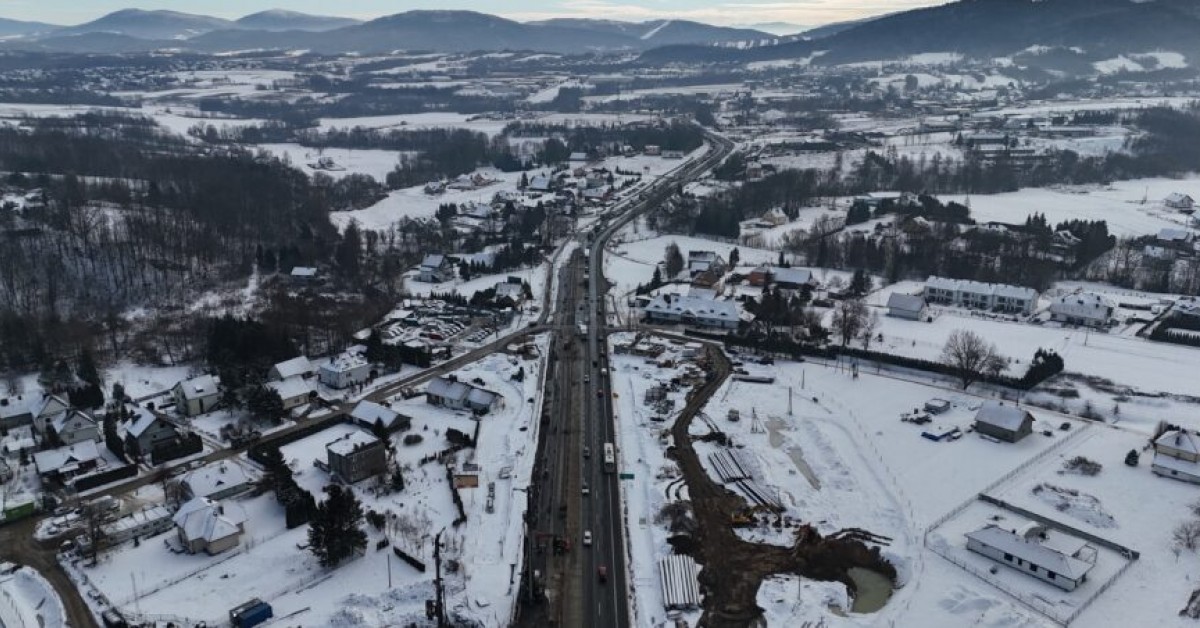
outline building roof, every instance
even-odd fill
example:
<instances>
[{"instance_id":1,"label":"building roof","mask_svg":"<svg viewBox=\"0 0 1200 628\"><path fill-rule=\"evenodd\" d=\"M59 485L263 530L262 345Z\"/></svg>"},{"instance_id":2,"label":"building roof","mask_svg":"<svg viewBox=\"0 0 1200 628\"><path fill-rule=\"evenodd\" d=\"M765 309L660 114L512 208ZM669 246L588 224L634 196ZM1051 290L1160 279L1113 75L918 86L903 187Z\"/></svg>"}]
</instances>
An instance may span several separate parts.
<instances>
[{"instance_id":1,"label":"building roof","mask_svg":"<svg viewBox=\"0 0 1200 628\"><path fill-rule=\"evenodd\" d=\"M68 422L75 417L80 417L92 425L96 425L96 419L88 413L82 410L74 409L61 413L55 416L50 422L57 433L62 434Z\"/></svg>"},{"instance_id":2,"label":"building roof","mask_svg":"<svg viewBox=\"0 0 1200 628\"><path fill-rule=\"evenodd\" d=\"M327 451L340 456L346 456L351 454L360 449L381 442L375 436L365 431L355 430L327 444L326 447Z\"/></svg>"},{"instance_id":3,"label":"building roof","mask_svg":"<svg viewBox=\"0 0 1200 628\"><path fill-rule=\"evenodd\" d=\"M466 399L470 391L470 387L463 383L458 381L450 380L444 377L439 377L430 381L426 388L426 393L432 395L446 399L461 401Z\"/></svg>"},{"instance_id":4,"label":"building roof","mask_svg":"<svg viewBox=\"0 0 1200 628\"><path fill-rule=\"evenodd\" d=\"M298 266L291 269L290 276L298 278L308 278L315 277L318 272L316 268L312 267L304 267Z\"/></svg>"},{"instance_id":5,"label":"building roof","mask_svg":"<svg viewBox=\"0 0 1200 628\"><path fill-rule=\"evenodd\" d=\"M241 466L233 463L223 461L206 465L190 472L183 476L182 481L188 488L193 496L207 498L217 493L233 487L249 484L251 479Z\"/></svg>"},{"instance_id":6,"label":"building roof","mask_svg":"<svg viewBox=\"0 0 1200 628\"><path fill-rule=\"evenodd\" d=\"M210 375L204 375L192 379L179 382L176 386L181 388L182 395L186 400L200 399L218 394L218 384L216 378Z\"/></svg>"},{"instance_id":7,"label":"building roof","mask_svg":"<svg viewBox=\"0 0 1200 628\"><path fill-rule=\"evenodd\" d=\"M351 411L350 416L357 421L364 424L374 425L378 419L385 426L390 426L397 418L399 414L393 410L380 404L370 401L360 401Z\"/></svg>"},{"instance_id":8,"label":"building roof","mask_svg":"<svg viewBox=\"0 0 1200 628\"><path fill-rule=\"evenodd\" d=\"M887 308L895 310L918 313L925 309L926 305L924 299L920 296L894 292L890 294L887 304Z\"/></svg>"},{"instance_id":9,"label":"building roof","mask_svg":"<svg viewBox=\"0 0 1200 628\"><path fill-rule=\"evenodd\" d=\"M689 316L701 320L734 322L741 320L738 306L735 302L717 300L688 295L659 294L643 308L647 314L658 315Z\"/></svg>"},{"instance_id":10,"label":"building roof","mask_svg":"<svg viewBox=\"0 0 1200 628\"><path fill-rule=\"evenodd\" d=\"M9 398L4 405L0 405L0 419L14 418L23 415L28 414L32 416L31 404L26 400L14 398Z\"/></svg>"},{"instance_id":11,"label":"building roof","mask_svg":"<svg viewBox=\"0 0 1200 628\"><path fill-rule=\"evenodd\" d=\"M103 526L104 533L110 537L115 536L124 531L136 529L144 525L157 521L171 518L171 512L164 506L159 505L143 509L129 514Z\"/></svg>"},{"instance_id":12,"label":"building roof","mask_svg":"<svg viewBox=\"0 0 1200 628\"><path fill-rule=\"evenodd\" d=\"M87 440L67 446L34 453L34 463L40 474L68 469L73 465L89 462L100 458L100 454L95 441Z\"/></svg>"},{"instance_id":13,"label":"building roof","mask_svg":"<svg viewBox=\"0 0 1200 628\"><path fill-rule=\"evenodd\" d=\"M246 520L245 512L239 507L233 504L225 506L205 497L197 497L182 505L173 517L173 521L179 528L186 541L203 540L209 543L240 533L239 525Z\"/></svg>"},{"instance_id":14,"label":"building roof","mask_svg":"<svg viewBox=\"0 0 1200 628\"><path fill-rule=\"evenodd\" d=\"M365 366L369 364L365 357L360 354L347 351L332 358L328 361L320 365L320 370L330 371L339 373L348 371Z\"/></svg>"},{"instance_id":15,"label":"building roof","mask_svg":"<svg viewBox=\"0 0 1200 628\"><path fill-rule=\"evenodd\" d=\"M299 356L294 358L275 364L273 369L278 375L280 379L286 379L290 377L313 373L314 369L312 364L306 356Z\"/></svg>"},{"instance_id":16,"label":"building roof","mask_svg":"<svg viewBox=\"0 0 1200 628\"><path fill-rule=\"evenodd\" d=\"M967 533L967 538L975 540L983 544L1021 559L1029 563L1073 580L1079 580L1091 570L1094 564L1064 554L1034 540L1027 540L1013 532L993 525L989 525L983 528Z\"/></svg>"},{"instance_id":17,"label":"building roof","mask_svg":"<svg viewBox=\"0 0 1200 628\"><path fill-rule=\"evenodd\" d=\"M805 284L813 282L813 274L811 270L804 268L782 267L778 267L771 270L772 280L776 283Z\"/></svg>"},{"instance_id":18,"label":"building roof","mask_svg":"<svg viewBox=\"0 0 1200 628\"><path fill-rule=\"evenodd\" d=\"M1095 318L1107 318L1111 312L1112 304L1103 296L1096 293L1087 292L1064 295L1053 300L1049 309L1053 313L1076 317Z\"/></svg>"},{"instance_id":19,"label":"building roof","mask_svg":"<svg viewBox=\"0 0 1200 628\"><path fill-rule=\"evenodd\" d=\"M420 265L421 268L436 269L441 267L446 262L446 257L441 254L428 254L423 259Z\"/></svg>"},{"instance_id":20,"label":"building roof","mask_svg":"<svg viewBox=\"0 0 1200 628\"><path fill-rule=\"evenodd\" d=\"M496 393L486 390L480 388L472 387L467 397L467 402L474 405L485 406L489 406L494 403L497 397Z\"/></svg>"},{"instance_id":21,"label":"building roof","mask_svg":"<svg viewBox=\"0 0 1200 628\"><path fill-rule=\"evenodd\" d=\"M926 288L932 288L955 292L961 292L975 294L993 294L997 296L1013 297L1032 300L1036 298L1038 294L1036 290L1026 287L1003 284L995 284L966 280L950 279L931 275L926 282Z\"/></svg>"},{"instance_id":22,"label":"building roof","mask_svg":"<svg viewBox=\"0 0 1200 628\"><path fill-rule=\"evenodd\" d=\"M1020 429L1027 417L1033 417L1028 412L1020 408L996 402L988 402L981 407L975 417L976 422L981 422L1014 432Z\"/></svg>"},{"instance_id":23,"label":"building roof","mask_svg":"<svg viewBox=\"0 0 1200 628\"><path fill-rule=\"evenodd\" d=\"M1172 205L1189 204L1194 202L1191 196L1178 192L1169 194L1165 199L1165 202Z\"/></svg>"},{"instance_id":24,"label":"building roof","mask_svg":"<svg viewBox=\"0 0 1200 628\"><path fill-rule=\"evenodd\" d=\"M1195 455L1200 455L1200 445L1195 434L1183 430L1173 429L1165 432L1157 438L1154 442L1156 446L1162 446L1186 452Z\"/></svg>"},{"instance_id":25,"label":"building roof","mask_svg":"<svg viewBox=\"0 0 1200 628\"><path fill-rule=\"evenodd\" d=\"M137 419L127 428L126 433L135 438L139 437L152 425L157 421L162 420L149 410L139 407L134 410L137 415Z\"/></svg>"},{"instance_id":26,"label":"building roof","mask_svg":"<svg viewBox=\"0 0 1200 628\"><path fill-rule=\"evenodd\" d=\"M1191 233L1188 231L1183 229L1169 228L1162 228L1157 235L1157 239L1161 241L1176 242L1186 242L1191 240Z\"/></svg>"},{"instance_id":27,"label":"building roof","mask_svg":"<svg viewBox=\"0 0 1200 628\"><path fill-rule=\"evenodd\" d=\"M265 386L279 394L280 398L284 400L307 395L313 391L313 386L311 382L301 377L297 377L293 376L279 381L266 382Z\"/></svg>"},{"instance_id":28,"label":"building roof","mask_svg":"<svg viewBox=\"0 0 1200 628\"><path fill-rule=\"evenodd\" d=\"M43 417L60 413L70 408L70 404L60 396L56 395L51 395L46 397L38 407L36 416Z\"/></svg>"}]
</instances>

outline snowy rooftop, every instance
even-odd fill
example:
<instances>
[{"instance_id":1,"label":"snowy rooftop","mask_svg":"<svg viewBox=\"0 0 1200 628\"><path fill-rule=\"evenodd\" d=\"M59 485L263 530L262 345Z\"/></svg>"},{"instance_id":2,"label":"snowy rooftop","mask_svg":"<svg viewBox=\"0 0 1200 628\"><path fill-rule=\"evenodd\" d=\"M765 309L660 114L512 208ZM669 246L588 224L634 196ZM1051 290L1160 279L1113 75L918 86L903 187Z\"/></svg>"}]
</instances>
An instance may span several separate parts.
<instances>
[{"instance_id":1,"label":"snowy rooftop","mask_svg":"<svg viewBox=\"0 0 1200 628\"><path fill-rule=\"evenodd\" d=\"M185 399L197 399L217 394L218 390L217 380L212 375L204 375L186 381L182 381L178 384Z\"/></svg>"},{"instance_id":2,"label":"snowy rooftop","mask_svg":"<svg viewBox=\"0 0 1200 628\"><path fill-rule=\"evenodd\" d=\"M275 364L273 369L281 379L286 379L290 377L312 373L314 369L308 358L304 356L300 356Z\"/></svg>"},{"instance_id":3,"label":"snowy rooftop","mask_svg":"<svg viewBox=\"0 0 1200 628\"><path fill-rule=\"evenodd\" d=\"M1196 455L1200 455L1200 444L1198 444L1196 435L1183 430L1168 430L1155 440L1155 445L1166 447Z\"/></svg>"},{"instance_id":4,"label":"snowy rooftop","mask_svg":"<svg viewBox=\"0 0 1200 628\"><path fill-rule=\"evenodd\" d=\"M967 534L966 536L988 546L1022 559L1031 564L1044 568L1049 571L1066 576L1074 580L1078 580L1094 567L1094 564L1063 554L1038 542L1024 539L1015 533L992 525L983 528Z\"/></svg>"},{"instance_id":5,"label":"snowy rooftop","mask_svg":"<svg viewBox=\"0 0 1200 628\"><path fill-rule=\"evenodd\" d=\"M44 473L63 469L72 464L77 464L99 459L100 454L95 441L86 440L72 445L34 453L34 462L39 472Z\"/></svg>"},{"instance_id":6,"label":"snowy rooftop","mask_svg":"<svg viewBox=\"0 0 1200 628\"><path fill-rule=\"evenodd\" d=\"M364 431L354 431L326 445L327 450L337 455L344 456L349 455L362 448L373 444L379 442L377 438L371 434Z\"/></svg>"},{"instance_id":7,"label":"snowy rooftop","mask_svg":"<svg viewBox=\"0 0 1200 628\"><path fill-rule=\"evenodd\" d=\"M350 416L357 421L364 424L372 425L379 421L386 426L390 425L397 417L398 413L389 408L377 403L370 401L361 401L351 411Z\"/></svg>"},{"instance_id":8,"label":"snowy rooftop","mask_svg":"<svg viewBox=\"0 0 1200 628\"><path fill-rule=\"evenodd\" d=\"M223 505L204 497L197 497L179 507L172 520L180 529L185 539L189 541L197 539L208 541L218 540L239 532L239 525L245 522L246 518L244 511L235 504Z\"/></svg>"},{"instance_id":9,"label":"snowy rooftop","mask_svg":"<svg viewBox=\"0 0 1200 628\"><path fill-rule=\"evenodd\" d=\"M737 304L729 301L721 301L688 295L667 295L660 294L644 307L644 311L651 314L659 314L690 315L698 318L714 320L737 321L740 317Z\"/></svg>"},{"instance_id":10,"label":"snowy rooftop","mask_svg":"<svg viewBox=\"0 0 1200 628\"><path fill-rule=\"evenodd\" d=\"M182 479L192 494L198 497L207 497L233 486L249 483L251 479L239 465L225 462L221 462L214 464L209 464L186 474Z\"/></svg>"},{"instance_id":11,"label":"snowy rooftop","mask_svg":"<svg viewBox=\"0 0 1200 628\"><path fill-rule=\"evenodd\" d=\"M995 284L966 280L949 279L935 276L930 276L926 282L927 288L975 294L994 294L998 296L1015 297L1019 298L1032 299L1037 297L1037 292L1031 288L1001 284Z\"/></svg>"},{"instance_id":12,"label":"snowy rooftop","mask_svg":"<svg viewBox=\"0 0 1200 628\"><path fill-rule=\"evenodd\" d=\"M890 309L913 312L919 312L926 306L923 298L919 296L900 293L891 293L886 306Z\"/></svg>"},{"instance_id":13,"label":"snowy rooftop","mask_svg":"<svg viewBox=\"0 0 1200 628\"><path fill-rule=\"evenodd\" d=\"M342 372L347 371L364 366L368 364L367 360L361 355L357 353L347 352L332 358L327 362L321 365L320 369L337 372Z\"/></svg>"},{"instance_id":14,"label":"snowy rooftop","mask_svg":"<svg viewBox=\"0 0 1200 628\"><path fill-rule=\"evenodd\" d=\"M1017 431L1029 413L1017 407L993 402L989 402L982 406L975 417L976 421L996 426L1008 430Z\"/></svg>"},{"instance_id":15,"label":"snowy rooftop","mask_svg":"<svg viewBox=\"0 0 1200 628\"><path fill-rule=\"evenodd\" d=\"M158 418L151 411L139 407L134 410L138 417L136 421L126 430L128 434L136 438L146 431Z\"/></svg>"},{"instance_id":16,"label":"snowy rooftop","mask_svg":"<svg viewBox=\"0 0 1200 628\"><path fill-rule=\"evenodd\" d=\"M265 386L277 392L282 399L287 399L292 398L310 393L313 389L312 383L300 377L290 377L279 381L266 382Z\"/></svg>"}]
</instances>

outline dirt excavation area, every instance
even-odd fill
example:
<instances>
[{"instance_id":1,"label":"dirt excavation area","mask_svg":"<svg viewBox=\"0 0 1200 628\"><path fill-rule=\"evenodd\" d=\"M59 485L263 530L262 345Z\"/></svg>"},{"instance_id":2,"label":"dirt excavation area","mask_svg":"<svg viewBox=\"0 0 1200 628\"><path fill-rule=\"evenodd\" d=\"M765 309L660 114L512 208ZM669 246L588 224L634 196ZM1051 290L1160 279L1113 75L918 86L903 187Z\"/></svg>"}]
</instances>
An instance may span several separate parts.
<instances>
[{"instance_id":1,"label":"dirt excavation area","mask_svg":"<svg viewBox=\"0 0 1200 628\"><path fill-rule=\"evenodd\" d=\"M686 483L694 523L674 527L685 531L670 538L675 551L689 554L703 567L698 577L703 593L703 612L699 626L711 628L739 628L755 625L764 612L756 601L763 579L776 574L797 574L807 579L842 582L853 595L857 586L850 570L862 569L895 581L897 571L880 553L879 545L888 541L865 530L848 529L822 535L809 523L785 519L767 491L759 490L750 478L733 481L742 490L735 492L712 477L706 469L694 441L702 441L706 448L715 443L726 440L717 423L700 412L729 376L732 366L722 351L709 347L701 359L707 362L708 381L689 395L687 404L671 428L674 444L666 454L677 463ZM788 538L790 545L747 540L737 529L753 525L774 528L778 539ZM736 453L726 465L729 471L719 471L720 475L740 473ZM693 423L699 415L709 431L697 437Z\"/></svg>"}]
</instances>

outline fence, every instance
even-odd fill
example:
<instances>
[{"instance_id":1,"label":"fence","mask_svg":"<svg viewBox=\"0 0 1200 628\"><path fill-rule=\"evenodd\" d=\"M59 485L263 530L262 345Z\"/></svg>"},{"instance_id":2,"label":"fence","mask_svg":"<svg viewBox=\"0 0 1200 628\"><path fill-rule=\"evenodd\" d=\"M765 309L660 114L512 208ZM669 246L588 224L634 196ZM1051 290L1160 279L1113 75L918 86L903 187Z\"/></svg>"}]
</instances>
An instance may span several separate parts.
<instances>
[{"instance_id":1,"label":"fence","mask_svg":"<svg viewBox=\"0 0 1200 628\"><path fill-rule=\"evenodd\" d=\"M1066 524L1057 521L1011 504L1003 500L981 493L978 497L981 501L998 506L1047 525L1065 531L1070 534L1087 540L1101 546L1117 552L1130 559L1137 560L1140 556L1140 552Z\"/></svg>"},{"instance_id":2,"label":"fence","mask_svg":"<svg viewBox=\"0 0 1200 628\"><path fill-rule=\"evenodd\" d=\"M944 559L983 581L1007 594L1017 602L1039 614L1044 616L1060 625L1065 626L1069 623L1068 617L1063 617L1055 613L1053 608L1040 600L1029 598L1025 595L1012 589L1003 583L987 575L977 568L962 561L949 552L940 550L927 544L927 548Z\"/></svg>"}]
</instances>

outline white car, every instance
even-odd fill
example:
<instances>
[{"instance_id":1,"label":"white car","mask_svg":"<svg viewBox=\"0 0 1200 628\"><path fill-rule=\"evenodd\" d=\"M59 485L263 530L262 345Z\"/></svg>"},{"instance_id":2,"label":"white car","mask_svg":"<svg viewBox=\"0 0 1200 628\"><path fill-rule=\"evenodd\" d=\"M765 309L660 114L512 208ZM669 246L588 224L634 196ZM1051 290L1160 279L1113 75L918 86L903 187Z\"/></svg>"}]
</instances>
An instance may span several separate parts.
<instances>
[{"instance_id":1,"label":"white car","mask_svg":"<svg viewBox=\"0 0 1200 628\"><path fill-rule=\"evenodd\" d=\"M590 530L585 530L583 534L583 545L589 547L591 546L592 542L592 534Z\"/></svg>"},{"instance_id":2,"label":"white car","mask_svg":"<svg viewBox=\"0 0 1200 628\"><path fill-rule=\"evenodd\" d=\"M582 486L582 494L585 496L589 496L590 492L590 490L588 485L585 481Z\"/></svg>"}]
</instances>

